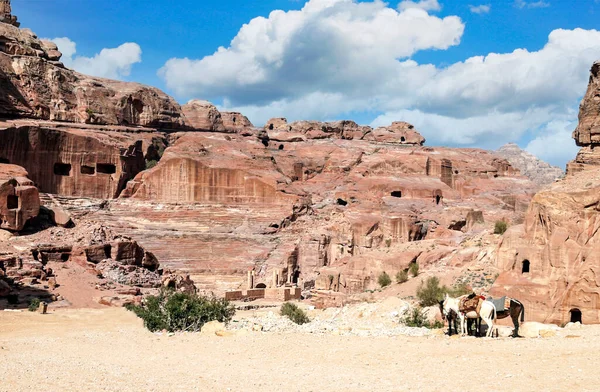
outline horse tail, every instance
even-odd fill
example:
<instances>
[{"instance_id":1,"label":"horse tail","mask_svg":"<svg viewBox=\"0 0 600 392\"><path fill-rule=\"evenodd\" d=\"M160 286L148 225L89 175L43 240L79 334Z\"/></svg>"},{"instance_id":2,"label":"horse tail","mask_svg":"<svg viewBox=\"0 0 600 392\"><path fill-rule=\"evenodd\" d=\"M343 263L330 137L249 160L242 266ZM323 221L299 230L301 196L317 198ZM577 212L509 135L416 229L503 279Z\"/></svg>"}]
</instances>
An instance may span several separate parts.
<instances>
[{"instance_id":1,"label":"horse tail","mask_svg":"<svg viewBox=\"0 0 600 392\"><path fill-rule=\"evenodd\" d=\"M524 303L518 302L521 306L521 323L525 322L524 321L525 315L525 308L523 304Z\"/></svg>"}]
</instances>

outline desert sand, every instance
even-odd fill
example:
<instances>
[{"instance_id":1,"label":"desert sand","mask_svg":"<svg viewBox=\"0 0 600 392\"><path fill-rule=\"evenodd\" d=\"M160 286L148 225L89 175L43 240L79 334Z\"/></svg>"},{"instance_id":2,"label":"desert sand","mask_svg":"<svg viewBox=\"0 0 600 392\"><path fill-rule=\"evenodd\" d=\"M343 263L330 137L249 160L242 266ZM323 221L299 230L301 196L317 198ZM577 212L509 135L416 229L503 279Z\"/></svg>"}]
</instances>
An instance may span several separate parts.
<instances>
[{"instance_id":1,"label":"desert sand","mask_svg":"<svg viewBox=\"0 0 600 392\"><path fill-rule=\"evenodd\" d=\"M461 338L436 335L421 337L364 337L298 333L230 332L220 335L198 333L155 334L146 330L139 319L125 309L56 309L49 314L0 312L0 355L3 364L0 368L1 391L338 391L423 391L446 390L476 391L484 390L537 391L593 391L599 389L597 367L600 357L600 326L584 326L578 329L564 330L555 337L532 339L509 339Z\"/></svg>"}]
</instances>

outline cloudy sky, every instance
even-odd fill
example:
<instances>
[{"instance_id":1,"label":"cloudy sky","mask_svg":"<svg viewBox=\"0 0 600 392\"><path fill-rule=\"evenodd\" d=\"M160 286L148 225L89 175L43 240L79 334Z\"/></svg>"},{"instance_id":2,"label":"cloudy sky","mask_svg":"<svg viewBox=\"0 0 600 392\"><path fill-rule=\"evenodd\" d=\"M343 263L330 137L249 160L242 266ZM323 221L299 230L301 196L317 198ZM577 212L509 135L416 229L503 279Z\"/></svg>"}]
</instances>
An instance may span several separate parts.
<instances>
[{"instance_id":1,"label":"cloudy sky","mask_svg":"<svg viewBox=\"0 0 600 392\"><path fill-rule=\"evenodd\" d=\"M578 151L570 135L576 125L579 102L585 91L591 64L600 57L600 0L407 0L396 2L345 0L238 0L166 2L162 0L101 1L97 0L13 0L13 10L24 26L58 43L65 65L88 74L146 83L162 88L182 103L192 98L212 100L222 109L242 111L258 126L271 117L324 120L349 119L374 126L385 125L398 120L410 121L426 137L428 145L473 146L493 149L512 141L547 161L563 167Z\"/></svg>"}]
</instances>

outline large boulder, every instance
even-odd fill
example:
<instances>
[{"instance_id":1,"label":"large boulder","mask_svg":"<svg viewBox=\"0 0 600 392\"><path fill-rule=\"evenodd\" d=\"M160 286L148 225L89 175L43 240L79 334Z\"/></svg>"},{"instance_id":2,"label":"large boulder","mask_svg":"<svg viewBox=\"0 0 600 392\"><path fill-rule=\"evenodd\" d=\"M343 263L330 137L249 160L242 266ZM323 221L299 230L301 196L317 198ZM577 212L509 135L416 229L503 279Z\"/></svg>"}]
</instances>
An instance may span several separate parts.
<instances>
[{"instance_id":1,"label":"large boulder","mask_svg":"<svg viewBox=\"0 0 600 392\"><path fill-rule=\"evenodd\" d=\"M197 130L215 132L224 132L225 128L223 124L223 120L221 114L214 105L207 101L195 100L190 100L187 104L183 105L182 110L185 116L186 125Z\"/></svg>"}]
</instances>

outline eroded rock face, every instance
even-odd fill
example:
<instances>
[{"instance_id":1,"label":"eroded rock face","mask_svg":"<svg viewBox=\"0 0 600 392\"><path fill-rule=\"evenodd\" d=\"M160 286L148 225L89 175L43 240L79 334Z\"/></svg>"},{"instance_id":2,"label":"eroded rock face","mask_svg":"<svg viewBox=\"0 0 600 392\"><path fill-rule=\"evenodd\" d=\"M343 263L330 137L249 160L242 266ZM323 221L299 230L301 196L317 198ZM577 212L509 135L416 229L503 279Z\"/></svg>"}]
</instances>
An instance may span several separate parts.
<instances>
[{"instance_id":1,"label":"eroded rock face","mask_svg":"<svg viewBox=\"0 0 600 392\"><path fill-rule=\"evenodd\" d=\"M12 16L12 12L10 0L0 0L0 22L10 24L16 27L17 27L21 26L19 22L17 22L17 17L13 15Z\"/></svg>"},{"instance_id":2,"label":"eroded rock face","mask_svg":"<svg viewBox=\"0 0 600 392\"><path fill-rule=\"evenodd\" d=\"M587 91L580 107L579 118L579 122L577 127L573 133L573 137L576 141L577 145L583 147L600 144L600 60L592 65L590 79Z\"/></svg>"},{"instance_id":3,"label":"eroded rock face","mask_svg":"<svg viewBox=\"0 0 600 392\"><path fill-rule=\"evenodd\" d=\"M517 145L513 143L509 143L497 150L498 154L508 160L513 167L517 169L531 180L541 186L552 183L565 175L564 171L557 167L552 166L529 153L523 150Z\"/></svg>"},{"instance_id":4,"label":"eroded rock face","mask_svg":"<svg viewBox=\"0 0 600 392\"><path fill-rule=\"evenodd\" d=\"M391 143L395 144L421 146L425 143L425 138L413 128L414 126L406 122L393 122L391 126L387 127L379 127L372 132L372 136L375 141L382 143Z\"/></svg>"},{"instance_id":5,"label":"eroded rock face","mask_svg":"<svg viewBox=\"0 0 600 392\"><path fill-rule=\"evenodd\" d=\"M33 182L27 178L27 172L19 166L0 163L0 228L13 231L19 231L23 229L27 221L38 216L40 207L39 193Z\"/></svg>"},{"instance_id":6,"label":"eroded rock face","mask_svg":"<svg viewBox=\"0 0 600 392\"><path fill-rule=\"evenodd\" d=\"M73 196L83 196L109 199L117 196L125 187L126 183L145 167L144 156L142 149L142 141L131 135L90 129L58 128L51 124L41 125L21 125L24 123L5 123L0 126L0 159L6 162L21 165L27 169L32 179L42 192Z\"/></svg>"},{"instance_id":7,"label":"eroded rock face","mask_svg":"<svg viewBox=\"0 0 600 392\"><path fill-rule=\"evenodd\" d=\"M223 120L221 114L214 105L207 101L195 100L191 100L185 105L183 105L182 110L185 116L185 120L187 125L197 130L215 132L224 132L225 128L223 124Z\"/></svg>"},{"instance_id":8,"label":"eroded rock face","mask_svg":"<svg viewBox=\"0 0 600 392\"><path fill-rule=\"evenodd\" d=\"M580 107L580 122L573 135L578 145L583 146L575 162L571 162L568 167L569 176L535 195L528 210L524 224L512 228L505 234L498 252L497 262L502 271L491 293L498 295L508 294L522 300L528 309L529 319L560 324L575 320L580 316L583 323L600 323L600 283L596 277L600 264L598 250L600 246L600 180L599 155L594 150L600 130L600 105L598 101L598 62L593 65L588 91Z\"/></svg>"},{"instance_id":9,"label":"eroded rock face","mask_svg":"<svg viewBox=\"0 0 600 392\"><path fill-rule=\"evenodd\" d=\"M87 76L65 68L59 61L61 55L56 46L48 41L41 41L30 31L8 23L0 23L0 36L2 40L0 47L0 114L10 117L22 117L78 123L143 126L148 127L179 128L184 125L180 106L170 97L158 89L135 83L123 82Z\"/></svg>"}]
</instances>

